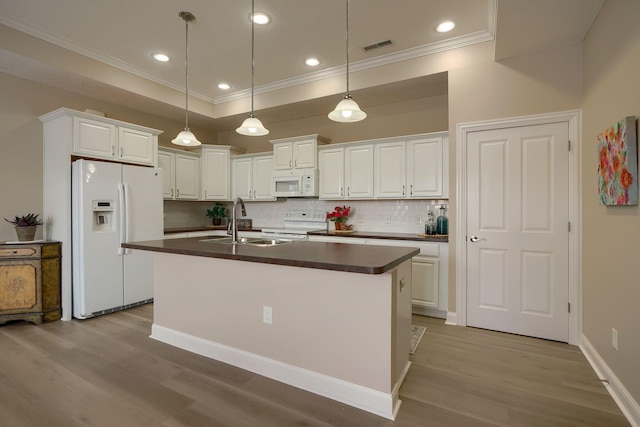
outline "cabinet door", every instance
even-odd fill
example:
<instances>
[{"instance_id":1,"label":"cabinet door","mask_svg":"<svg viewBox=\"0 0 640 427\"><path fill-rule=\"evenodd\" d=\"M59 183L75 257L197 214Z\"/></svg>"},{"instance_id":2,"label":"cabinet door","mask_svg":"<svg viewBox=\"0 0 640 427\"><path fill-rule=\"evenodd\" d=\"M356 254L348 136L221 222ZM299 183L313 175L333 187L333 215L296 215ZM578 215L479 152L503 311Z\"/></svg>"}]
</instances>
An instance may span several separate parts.
<instances>
[{"instance_id":1,"label":"cabinet door","mask_svg":"<svg viewBox=\"0 0 640 427\"><path fill-rule=\"evenodd\" d=\"M443 137L428 138L409 141L407 144L407 157L408 173L409 197L443 197Z\"/></svg>"},{"instance_id":2,"label":"cabinet door","mask_svg":"<svg viewBox=\"0 0 640 427\"><path fill-rule=\"evenodd\" d=\"M345 173L346 199L368 198L372 198L374 194L373 187L373 145L363 145L359 146L349 147L345 148Z\"/></svg>"},{"instance_id":3,"label":"cabinet door","mask_svg":"<svg viewBox=\"0 0 640 427\"><path fill-rule=\"evenodd\" d=\"M323 150L319 152L319 199L344 199L344 148L335 148Z\"/></svg>"},{"instance_id":4,"label":"cabinet door","mask_svg":"<svg viewBox=\"0 0 640 427\"><path fill-rule=\"evenodd\" d=\"M439 295L438 265L439 263L437 259L432 258L421 255L416 255L412 260L412 304L423 307L438 309Z\"/></svg>"},{"instance_id":5,"label":"cabinet door","mask_svg":"<svg viewBox=\"0 0 640 427\"><path fill-rule=\"evenodd\" d=\"M103 123L99 121L84 118L74 117L73 120L74 125L73 142L73 153L77 154L106 159L115 159L117 138L116 127L115 125Z\"/></svg>"},{"instance_id":6,"label":"cabinet door","mask_svg":"<svg viewBox=\"0 0 640 427\"><path fill-rule=\"evenodd\" d=\"M259 156L253 158L253 172L252 176L253 186L253 200L273 200L277 199L272 194L272 182L273 160L273 156Z\"/></svg>"},{"instance_id":7,"label":"cabinet door","mask_svg":"<svg viewBox=\"0 0 640 427\"><path fill-rule=\"evenodd\" d=\"M175 156L171 153L160 151L158 153L158 167L163 170L163 199L175 199Z\"/></svg>"},{"instance_id":8,"label":"cabinet door","mask_svg":"<svg viewBox=\"0 0 640 427\"><path fill-rule=\"evenodd\" d=\"M154 165L154 137L151 133L122 127L118 127L118 157L120 161L137 164Z\"/></svg>"},{"instance_id":9,"label":"cabinet door","mask_svg":"<svg viewBox=\"0 0 640 427\"><path fill-rule=\"evenodd\" d=\"M230 166L230 154L228 150L223 150L207 149L202 151L201 161L202 171L202 200L230 200L230 176L229 172Z\"/></svg>"},{"instance_id":10,"label":"cabinet door","mask_svg":"<svg viewBox=\"0 0 640 427\"><path fill-rule=\"evenodd\" d=\"M274 170L284 170L293 168L293 143L280 143L278 144L274 144L273 149L273 164Z\"/></svg>"},{"instance_id":11,"label":"cabinet door","mask_svg":"<svg viewBox=\"0 0 640 427\"><path fill-rule=\"evenodd\" d=\"M232 164L232 198L240 197L247 200L251 200L253 186L252 179L252 158L242 158L240 159L233 159Z\"/></svg>"},{"instance_id":12,"label":"cabinet door","mask_svg":"<svg viewBox=\"0 0 640 427\"><path fill-rule=\"evenodd\" d=\"M175 154L175 198L178 199L197 200L199 195L199 182L200 178L199 161L199 157L190 156L179 154Z\"/></svg>"},{"instance_id":13,"label":"cabinet door","mask_svg":"<svg viewBox=\"0 0 640 427\"><path fill-rule=\"evenodd\" d=\"M375 145L375 159L374 176L375 180L374 193L377 198L402 198L406 197L406 153L404 140L399 142L383 143Z\"/></svg>"},{"instance_id":14,"label":"cabinet door","mask_svg":"<svg viewBox=\"0 0 640 427\"><path fill-rule=\"evenodd\" d=\"M316 168L317 147L315 139L310 139L308 140L303 140L294 142L293 147L293 168Z\"/></svg>"}]
</instances>

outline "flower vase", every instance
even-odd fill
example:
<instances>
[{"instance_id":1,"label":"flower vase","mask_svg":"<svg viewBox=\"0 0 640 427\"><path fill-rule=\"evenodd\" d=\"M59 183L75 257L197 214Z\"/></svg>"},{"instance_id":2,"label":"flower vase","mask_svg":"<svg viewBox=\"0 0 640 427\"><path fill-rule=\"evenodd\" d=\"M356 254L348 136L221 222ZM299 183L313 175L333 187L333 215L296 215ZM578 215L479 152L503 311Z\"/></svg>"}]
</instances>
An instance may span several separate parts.
<instances>
[{"instance_id":1,"label":"flower vase","mask_svg":"<svg viewBox=\"0 0 640 427\"><path fill-rule=\"evenodd\" d=\"M351 229L351 225L349 225L345 223L336 221L335 224L335 230L338 231L346 231Z\"/></svg>"}]
</instances>

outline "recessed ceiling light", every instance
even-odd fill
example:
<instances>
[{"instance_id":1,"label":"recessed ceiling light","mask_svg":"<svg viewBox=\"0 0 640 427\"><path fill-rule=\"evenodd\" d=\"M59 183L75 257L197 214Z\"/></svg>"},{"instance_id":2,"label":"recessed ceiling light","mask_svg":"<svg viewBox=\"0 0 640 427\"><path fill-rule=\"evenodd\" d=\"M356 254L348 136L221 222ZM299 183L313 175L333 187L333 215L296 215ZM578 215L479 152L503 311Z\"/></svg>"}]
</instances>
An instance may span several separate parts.
<instances>
[{"instance_id":1,"label":"recessed ceiling light","mask_svg":"<svg viewBox=\"0 0 640 427\"><path fill-rule=\"evenodd\" d=\"M266 13L262 12L256 12L252 15L249 15L249 19L256 23L254 24L262 25L266 24L270 22L270 18Z\"/></svg>"},{"instance_id":2,"label":"recessed ceiling light","mask_svg":"<svg viewBox=\"0 0 640 427\"><path fill-rule=\"evenodd\" d=\"M320 64L320 61L316 58L309 58L304 62L309 66L316 66Z\"/></svg>"},{"instance_id":3,"label":"recessed ceiling light","mask_svg":"<svg viewBox=\"0 0 640 427\"><path fill-rule=\"evenodd\" d=\"M154 59L161 62L165 62L169 61L170 58L165 54L161 53L156 53L152 55Z\"/></svg>"},{"instance_id":4,"label":"recessed ceiling light","mask_svg":"<svg viewBox=\"0 0 640 427\"><path fill-rule=\"evenodd\" d=\"M229 84L225 83L220 83L219 85L218 83L218 88L223 90L227 90L231 88L231 86Z\"/></svg>"},{"instance_id":5,"label":"recessed ceiling light","mask_svg":"<svg viewBox=\"0 0 640 427\"><path fill-rule=\"evenodd\" d=\"M451 21L446 21L441 23L436 27L437 32L443 33L451 31L455 27L455 23Z\"/></svg>"}]
</instances>

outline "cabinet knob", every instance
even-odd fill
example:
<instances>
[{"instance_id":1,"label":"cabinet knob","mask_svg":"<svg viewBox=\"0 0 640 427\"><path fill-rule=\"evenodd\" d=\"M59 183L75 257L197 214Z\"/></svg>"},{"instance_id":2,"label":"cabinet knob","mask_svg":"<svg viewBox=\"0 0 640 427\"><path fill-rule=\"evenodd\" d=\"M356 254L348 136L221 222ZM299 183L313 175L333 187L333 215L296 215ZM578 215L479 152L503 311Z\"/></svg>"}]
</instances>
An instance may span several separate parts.
<instances>
[{"instance_id":1,"label":"cabinet knob","mask_svg":"<svg viewBox=\"0 0 640 427\"><path fill-rule=\"evenodd\" d=\"M405 196L405 185L403 185L402 195Z\"/></svg>"},{"instance_id":2,"label":"cabinet knob","mask_svg":"<svg viewBox=\"0 0 640 427\"><path fill-rule=\"evenodd\" d=\"M411 184L410 187L410 195L413 195L413 184Z\"/></svg>"},{"instance_id":3,"label":"cabinet knob","mask_svg":"<svg viewBox=\"0 0 640 427\"><path fill-rule=\"evenodd\" d=\"M179 197L179 189L176 189L176 197Z\"/></svg>"}]
</instances>

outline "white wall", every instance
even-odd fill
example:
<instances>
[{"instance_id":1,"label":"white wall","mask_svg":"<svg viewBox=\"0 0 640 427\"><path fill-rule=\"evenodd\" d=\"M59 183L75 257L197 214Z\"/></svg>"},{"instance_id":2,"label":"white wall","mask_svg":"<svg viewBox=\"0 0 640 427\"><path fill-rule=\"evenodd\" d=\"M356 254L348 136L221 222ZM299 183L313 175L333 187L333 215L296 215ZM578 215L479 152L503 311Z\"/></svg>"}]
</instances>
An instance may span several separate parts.
<instances>
[{"instance_id":1,"label":"white wall","mask_svg":"<svg viewBox=\"0 0 640 427\"><path fill-rule=\"evenodd\" d=\"M640 116L640 92L638 88L638 71L640 67L640 28L637 23L640 12L640 3L636 0L607 0L584 42L583 165L583 204L582 208L583 222L583 333L635 400L640 403L640 374L638 370L640 358L640 311L637 306L640 301L640 288L636 269L640 255L640 210L639 206L619 207L599 206L597 172L598 159L596 135L626 116ZM615 350L611 344L612 327L618 330L619 350Z\"/></svg>"}]
</instances>

